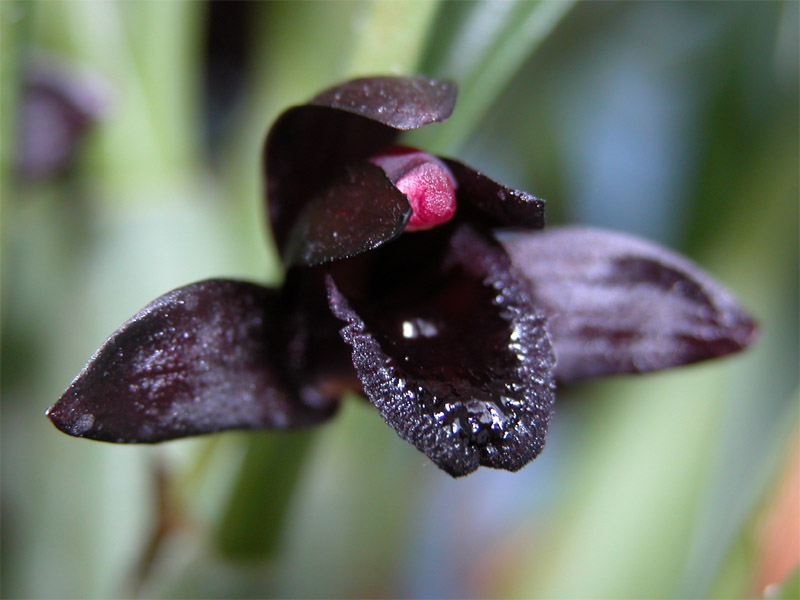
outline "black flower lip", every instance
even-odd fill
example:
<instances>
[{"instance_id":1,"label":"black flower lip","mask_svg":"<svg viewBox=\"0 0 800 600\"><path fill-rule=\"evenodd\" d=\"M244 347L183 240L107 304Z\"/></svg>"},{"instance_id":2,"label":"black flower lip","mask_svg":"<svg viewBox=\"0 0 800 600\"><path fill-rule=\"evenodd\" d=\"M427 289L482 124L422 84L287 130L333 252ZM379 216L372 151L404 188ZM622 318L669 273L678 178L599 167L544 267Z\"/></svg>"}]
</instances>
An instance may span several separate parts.
<instances>
[{"instance_id":1,"label":"black flower lip","mask_svg":"<svg viewBox=\"0 0 800 600\"><path fill-rule=\"evenodd\" d=\"M554 401L554 384L592 376L649 371L739 351L753 341L755 324L723 288L683 257L647 242L612 232L570 227L542 232L544 201L496 182L453 159L440 158L455 182L456 210L452 220L427 230L404 233L413 208L383 170L368 159L393 146L400 132L448 118L455 102L455 85L422 78L376 77L355 80L321 93L308 104L286 110L271 128L264 154L271 226L288 274L280 291L245 282L210 280L183 287L157 299L113 334L92 358L58 402L46 413L57 427L70 435L117 442L153 442L233 428L289 428L313 425L331 417L344 390L361 389L389 426L452 476L466 475L482 465L515 471L542 451Z\"/></svg>"},{"instance_id":2,"label":"black flower lip","mask_svg":"<svg viewBox=\"0 0 800 600\"><path fill-rule=\"evenodd\" d=\"M501 246L468 224L451 225L450 231L435 231L405 236L359 261L336 265L327 277L330 304L334 314L348 324L341 333L352 349L353 362L368 398L399 435L427 454L436 464L453 475L467 474L482 465L513 470L521 468L541 451L553 406L552 370L554 359L543 316L534 307L526 283L512 266Z\"/></svg>"}]
</instances>

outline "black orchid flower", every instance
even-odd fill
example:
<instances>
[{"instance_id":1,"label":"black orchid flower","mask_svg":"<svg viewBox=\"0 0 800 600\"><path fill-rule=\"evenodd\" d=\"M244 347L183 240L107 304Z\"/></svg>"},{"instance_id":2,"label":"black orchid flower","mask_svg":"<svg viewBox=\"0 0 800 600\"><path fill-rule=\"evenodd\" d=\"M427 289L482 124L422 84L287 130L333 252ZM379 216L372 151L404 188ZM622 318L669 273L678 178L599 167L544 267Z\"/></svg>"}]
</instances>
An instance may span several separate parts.
<instances>
[{"instance_id":1,"label":"black orchid flower","mask_svg":"<svg viewBox=\"0 0 800 600\"><path fill-rule=\"evenodd\" d=\"M281 114L268 136L265 155L271 226L288 275L280 290L239 281L211 280L188 285L158 298L120 328L99 349L47 416L67 434L114 442L153 442L233 428L295 428L328 420L346 390L362 390L388 424L452 476L466 475L481 466L519 470L541 451L552 412L555 382L609 374L643 372L697 361L741 350L751 342L756 326L725 291L686 259L639 239L600 230L564 227L543 234L543 202L526 193L510 189L458 162L395 144L400 132L447 119L455 103L454 84L410 77L376 77L347 82Z\"/></svg>"}]
</instances>

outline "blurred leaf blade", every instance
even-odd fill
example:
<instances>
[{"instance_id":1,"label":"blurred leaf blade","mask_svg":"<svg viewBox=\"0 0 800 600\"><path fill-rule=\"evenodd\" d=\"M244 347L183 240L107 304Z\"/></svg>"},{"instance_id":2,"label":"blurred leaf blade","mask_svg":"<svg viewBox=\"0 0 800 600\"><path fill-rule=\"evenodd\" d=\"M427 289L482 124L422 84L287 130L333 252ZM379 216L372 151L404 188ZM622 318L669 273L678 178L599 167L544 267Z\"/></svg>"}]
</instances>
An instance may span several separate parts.
<instances>
[{"instance_id":1,"label":"blurred leaf blade","mask_svg":"<svg viewBox=\"0 0 800 600\"><path fill-rule=\"evenodd\" d=\"M358 21L356 26L357 32L355 47L347 69L343 75L345 78L379 74L415 74L426 45L435 32L431 32L435 17L440 6L439 0L406 0L402 2L372 2Z\"/></svg>"},{"instance_id":2,"label":"blurred leaf blade","mask_svg":"<svg viewBox=\"0 0 800 600\"><path fill-rule=\"evenodd\" d=\"M443 21L453 20L460 23L450 39L446 54L432 57L424 66L425 73L455 80L459 86L459 101L453 117L446 123L434 128L423 129L408 135L410 142L434 153L453 153L467 140L492 103L500 96L513 76L568 12L573 4L570 0L556 1L533 1L522 0L515 2L494 2L448 3L438 17ZM450 11L457 13L454 19Z\"/></svg>"},{"instance_id":3,"label":"blurred leaf blade","mask_svg":"<svg viewBox=\"0 0 800 600\"><path fill-rule=\"evenodd\" d=\"M800 241L797 226L798 215L799 174L794 167L799 159L796 139L789 128L777 126L759 130L757 139L749 143L750 153L742 157L729 176L730 186L725 211L739 212L739 218L732 220L720 219L716 228L711 217L705 229L710 234L694 240L703 244L703 259L736 293L760 323L761 337L743 358L742 370L737 372L723 417L725 426L717 451L720 464L717 475L709 484L709 494L698 516L700 524L681 593L704 593L719 576L718 571L728 552L720 538L734 544L739 531L746 527L754 507L763 497L771 481L765 476L780 449L775 444L785 442L787 417L791 423L797 397L798 375L795 367L800 359L800 348L797 336L798 256L786 248L797 248ZM770 198L770 203L753 202L753 198ZM724 469L723 464L737 464L737 469ZM752 559L751 551L744 551L743 559ZM728 507L720 511L721 502Z\"/></svg>"},{"instance_id":4,"label":"blurred leaf blade","mask_svg":"<svg viewBox=\"0 0 800 600\"><path fill-rule=\"evenodd\" d=\"M792 600L800 598L800 565L786 578L786 580L780 584L776 590L771 590L769 596L771 598L775 598L783 600Z\"/></svg>"},{"instance_id":5,"label":"blurred leaf blade","mask_svg":"<svg viewBox=\"0 0 800 600\"><path fill-rule=\"evenodd\" d=\"M25 43L30 23L32 4L20 1L0 3L0 88L3 92L0 98L0 170L3 174L0 192L5 202L10 183L14 159L13 155L17 128L16 112L19 101L20 85L20 76L25 49Z\"/></svg>"},{"instance_id":6,"label":"blurred leaf blade","mask_svg":"<svg viewBox=\"0 0 800 600\"><path fill-rule=\"evenodd\" d=\"M299 479L309 446L313 439L313 431L284 433L270 432L248 434L243 446L244 456L224 510L218 521L215 536L216 545L225 556L236 559L264 559L274 556L279 546L284 529L286 512L291 508L291 501L296 484Z\"/></svg>"},{"instance_id":7,"label":"blurred leaf blade","mask_svg":"<svg viewBox=\"0 0 800 600\"><path fill-rule=\"evenodd\" d=\"M87 170L95 181L103 184L115 200L124 198L129 202L147 200L139 195L124 193L146 182L160 183L174 179L196 166L200 136L199 119L200 108L198 91L199 45L198 24L202 21L203 3L174 3L157 8L153 3L120 4L108 2L83 3L68 2L54 5L43 4L41 26L45 35L64 47L74 62L93 66L109 88L109 107L103 123L93 134L88 149Z\"/></svg>"},{"instance_id":8,"label":"blurred leaf blade","mask_svg":"<svg viewBox=\"0 0 800 600\"><path fill-rule=\"evenodd\" d=\"M725 546L726 552L712 582L704 592L705 596L714 598L745 597L762 594L767 597L799 597L781 595L788 590L791 594L796 588L797 566L800 562L800 539L795 535L800 525L800 405L800 390L794 390L785 415L771 439L770 450L762 460L761 478L748 497L748 510L738 529Z\"/></svg>"},{"instance_id":9,"label":"blurred leaf blade","mask_svg":"<svg viewBox=\"0 0 800 600\"><path fill-rule=\"evenodd\" d=\"M542 597L674 597L684 564L694 515L691 509L701 495L709 466L706 458L717 414L725 396L720 387L725 371L723 366L696 368L692 373L663 373L635 381L619 380L593 386L592 403L588 408L581 443L572 451L575 468L571 468L563 505L559 507L554 536L545 561L535 559L540 549L533 547L526 563L538 566L522 573L506 592L514 595Z\"/></svg>"}]
</instances>

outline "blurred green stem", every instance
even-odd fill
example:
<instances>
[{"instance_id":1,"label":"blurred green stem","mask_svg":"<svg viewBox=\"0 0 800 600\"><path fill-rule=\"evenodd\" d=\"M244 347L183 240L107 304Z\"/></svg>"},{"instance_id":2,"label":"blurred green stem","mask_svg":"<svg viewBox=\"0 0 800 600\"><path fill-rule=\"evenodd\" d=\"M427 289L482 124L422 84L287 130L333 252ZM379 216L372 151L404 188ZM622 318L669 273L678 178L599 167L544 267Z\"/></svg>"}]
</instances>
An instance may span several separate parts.
<instances>
[{"instance_id":1,"label":"blurred green stem","mask_svg":"<svg viewBox=\"0 0 800 600\"><path fill-rule=\"evenodd\" d=\"M312 440L313 432L306 431L283 433L268 432L248 435L241 467L222 515L215 535L217 546L224 555L234 558L259 558L271 556L279 544L286 513L290 506L290 501Z\"/></svg>"},{"instance_id":2,"label":"blurred green stem","mask_svg":"<svg viewBox=\"0 0 800 600\"><path fill-rule=\"evenodd\" d=\"M199 124L199 45L203 28L199 26L205 4L198 2L150 3L43 3L50 21L59 24L49 32L77 61L97 65L110 87L112 105L103 127L97 131L96 143L92 148L93 173L115 192L108 197L127 198L139 205L147 199L141 195L143 184L172 178L195 163L198 156Z\"/></svg>"}]
</instances>

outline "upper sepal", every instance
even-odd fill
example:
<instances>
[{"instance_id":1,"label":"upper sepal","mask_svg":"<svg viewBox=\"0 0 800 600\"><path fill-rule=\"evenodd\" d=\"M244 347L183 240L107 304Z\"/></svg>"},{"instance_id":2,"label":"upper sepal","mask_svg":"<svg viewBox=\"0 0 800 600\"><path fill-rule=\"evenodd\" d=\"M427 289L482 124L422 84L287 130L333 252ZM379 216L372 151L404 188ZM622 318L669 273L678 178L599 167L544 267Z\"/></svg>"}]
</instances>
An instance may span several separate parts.
<instances>
[{"instance_id":1,"label":"upper sepal","mask_svg":"<svg viewBox=\"0 0 800 600\"><path fill-rule=\"evenodd\" d=\"M542 316L535 311L524 280L516 273L502 249L490 238L466 225L448 226L409 235L358 259L333 265L328 279L330 308L346 324L341 334L352 350L353 363L369 400L393 429L453 476L464 476L482 465L516 471L534 458L542 450L553 403L552 375L553 355Z\"/></svg>"},{"instance_id":2,"label":"upper sepal","mask_svg":"<svg viewBox=\"0 0 800 600\"><path fill-rule=\"evenodd\" d=\"M310 104L329 107L355 114L399 130L412 130L433 122L442 122L451 116L456 101L457 89L453 82L417 77L398 77L380 76L356 79L344 83L322 92L313 99Z\"/></svg>"},{"instance_id":3,"label":"upper sepal","mask_svg":"<svg viewBox=\"0 0 800 600\"><path fill-rule=\"evenodd\" d=\"M336 407L331 403L312 406L302 402L285 380L281 365L284 355L277 332L277 291L240 281L210 280L179 288L155 300L115 332L97 351L56 404L46 414L59 429L71 435L113 442L152 442L234 428L287 428L311 425L327 419Z\"/></svg>"},{"instance_id":4,"label":"upper sepal","mask_svg":"<svg viewBox=\"0 0 800 600\"><path fill-rule=\"evenodd\" d=\"M726 290L690 261L657 245L625 234L580 227L562 227L535 234L500 233L498 237L514 263L531 282L534 300L545 312L557 357L556 378L563 382L609 374L644 372L701 361L741 350L754 341L756 324Z\"/></svg>"}]
</instances>

